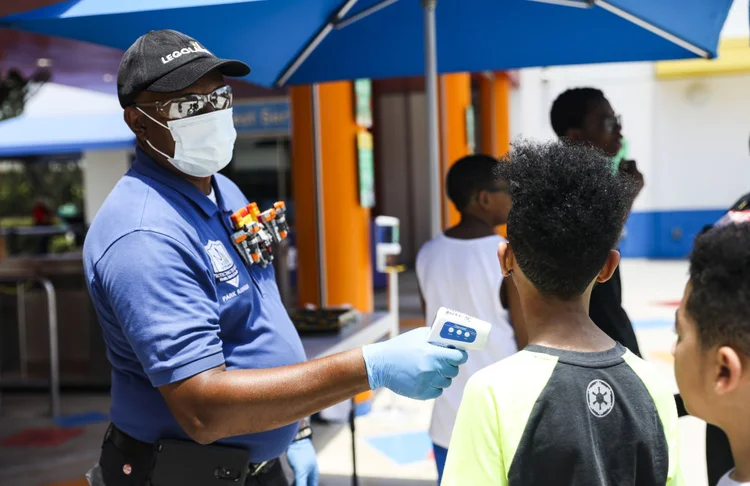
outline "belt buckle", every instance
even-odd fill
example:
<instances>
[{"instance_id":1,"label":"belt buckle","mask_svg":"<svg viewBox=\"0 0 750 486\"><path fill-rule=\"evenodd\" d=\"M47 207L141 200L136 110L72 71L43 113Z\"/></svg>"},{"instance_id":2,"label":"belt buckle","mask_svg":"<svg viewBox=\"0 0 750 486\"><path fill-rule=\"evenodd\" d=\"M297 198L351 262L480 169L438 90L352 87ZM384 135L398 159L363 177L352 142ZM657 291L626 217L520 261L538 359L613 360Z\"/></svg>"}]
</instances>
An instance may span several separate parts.
<instances>
[{"instance_id":1,"label":"belt buckle","mask_svg":"<svg viewBox=\"0 0 750 486\"><path fill-rule=\"evenodd\" d=\"M251 477L255 477L262 473L265 466L271 461L265 461L261 463L256 465L251 465L250 469L249 474Z\"/></svg>"}]
</instances>

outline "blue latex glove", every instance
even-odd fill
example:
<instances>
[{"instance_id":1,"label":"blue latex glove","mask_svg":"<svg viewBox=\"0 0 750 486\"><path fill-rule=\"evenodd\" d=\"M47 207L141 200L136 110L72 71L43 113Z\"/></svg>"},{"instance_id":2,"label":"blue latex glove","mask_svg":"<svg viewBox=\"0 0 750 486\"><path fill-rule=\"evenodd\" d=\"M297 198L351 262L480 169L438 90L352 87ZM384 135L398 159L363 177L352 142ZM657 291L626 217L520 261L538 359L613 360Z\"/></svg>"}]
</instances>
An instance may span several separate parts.
<instances>
[{"instance_id":1,"label":"blue latex glove","mask_svg":"<svg viewBox=\"0 0 750 486\"><path fill-rule=\"evenodd\" d=\"M319 472L316 454L312 441L308 438L292 443L287 450L287 459L295 475L294 486L318 486L319 482Z\"/></svg>"},{"instance_id":2,"label":"blue latex glove","mask_svg":"<svg viewBox=\"0 0 750 486\"><path fill-rule=\"evenodd\" d=\"M391 340L364 346L363 351L370 386L373 390L384 386L400 395L410 398L424 400L436 398L442 394L442 390L451 385L452 380L459 372L459 366L467 361L469 355L462 350L440 347L428 343L429 328L423 327L398 336Z\"/></svg>"}]
</instances>

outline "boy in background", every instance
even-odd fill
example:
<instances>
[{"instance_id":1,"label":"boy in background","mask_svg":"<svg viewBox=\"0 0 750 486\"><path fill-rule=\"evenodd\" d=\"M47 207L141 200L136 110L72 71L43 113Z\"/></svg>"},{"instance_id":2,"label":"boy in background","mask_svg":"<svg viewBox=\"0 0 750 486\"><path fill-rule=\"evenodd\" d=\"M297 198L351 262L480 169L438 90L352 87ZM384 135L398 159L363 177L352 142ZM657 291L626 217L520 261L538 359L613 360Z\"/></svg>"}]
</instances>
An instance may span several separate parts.
<instances>
[{"instance_id":1,"label":"boy in background","mask_svg":"<svg viewBox=\"0 0 750 486\"><path fill-rule=\"evenodd\" d=\"M690 276L676 319L677 341L674 350L676 379L688 413L722 429L728 438L736 466L719 480L719 486L750 485L750 367L750 223L744 222L737 223L727 222L707 231L697 238L690 259Z\"/></svg>"},{"instance_id":2,"label":"boy in background","mask_svg":"<svg viewBox=\"0 0 750 486\"><path fill-rule=\"evenodd\" d=\"M496 177L495 170L499 162L490 156L476 154L459 159L449 170L446 181L447 195L461 215L460 222L424 245L417 255L416 268L427 325L431 324L441 306L456 310L493 324L486 349L469 353L469 359L452 383L435 402L430 429L440 483L451 435L466 381L473 373L514 353L525 344L519 315L514 315L515 332L509 321L508 313L501 304L502 271L497 258L498 245L505 240L495 233L495 227L506 223L510 205L509 189L506 182ZM517 294L514 289L502 288L512 311L517 309Z\"/></svg>"},{"instance_id":3,"label":"boy in background","mask_svg":"<svg viewBox=\"0 0 750 486\"><path fill-rule=\"evenodd\" d=\"M660 486L681 484L677 459L677 416L674 398L652 367L603 332L589 317L589 301L594 283L609 280L619 262L619 253L615 250L636 186L615 175L605 155L593 148L556 142L544 144L523 143L514 144L508 164L498 164L503 178L509 182L512 204L507 228L509 243L500 244L499 256L506 278L511 277L519 295L529 345L517 354L477 372L467 383L451 440L442 486L520 486L621 485Z\"/></svg>"}]
</instances>

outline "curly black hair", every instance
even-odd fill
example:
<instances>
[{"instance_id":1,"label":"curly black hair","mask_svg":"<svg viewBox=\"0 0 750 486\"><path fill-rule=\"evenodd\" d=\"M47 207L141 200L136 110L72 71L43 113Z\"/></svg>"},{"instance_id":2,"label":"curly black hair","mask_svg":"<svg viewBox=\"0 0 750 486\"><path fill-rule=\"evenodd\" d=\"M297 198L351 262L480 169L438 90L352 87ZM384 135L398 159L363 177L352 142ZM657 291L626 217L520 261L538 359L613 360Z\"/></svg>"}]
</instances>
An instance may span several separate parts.
<instances>
[{"instance_id":1,"label":"curly black hair","mask_svg":"<svg viewBox=\"0 0 750 486\"><path fill-rule=\"evenodd\" d=\"M739 223L713 228L697 237L690 258L690 276L691 288L686 304L685 311L696 323L702 345L707 349L717 345L731 345L750 355L750 223Z\"/></svg>"},{"instance_id":2,"label":"curly black hair","mask_svg":"<svg viewBox=\"0 0 750 486\"><path fill-rule=\"evenodd\" d=\"M564 137L567 133L569 129L581 128L588 113L594 103L606 100L603 91L594 88L584 87L578 88L570 89L559 95L553 103L550 114L551 124L553 129L558 137Z\"/></svg>"},{"instance_id":3,"label":"curly black hair","mask_svg":"<svg viewBox=\"0 0 750 486\"><path fill-rule=\"evenodd\" d=\"M459 212L463 212L471 201L474 194L479 191L491 189L495 180L495 169L498 164L498 159L484 154L473 154L460 159L451 166L446 177L446 190L448 197L453 203Z\"/></svg>"},{"instance_id":4,"label":"curly black hair","mask_svg":"<svg viewBox=\"0 0 750 486\"><path fill-rule=\"evenodd\" d=\"M630 180L619 177L613 170L608 158L598 150L580 145L571 145L560 142L535 143L522 140L514 143L511 152L498 167L498 175L509 182L512 202L507 229L508 238L520 268L540 293L565 300L570 300L581 295L600 272L608 257L610 251L616 247L629 211L629 204L637 189Z\"/></svg>"}]
</instances>

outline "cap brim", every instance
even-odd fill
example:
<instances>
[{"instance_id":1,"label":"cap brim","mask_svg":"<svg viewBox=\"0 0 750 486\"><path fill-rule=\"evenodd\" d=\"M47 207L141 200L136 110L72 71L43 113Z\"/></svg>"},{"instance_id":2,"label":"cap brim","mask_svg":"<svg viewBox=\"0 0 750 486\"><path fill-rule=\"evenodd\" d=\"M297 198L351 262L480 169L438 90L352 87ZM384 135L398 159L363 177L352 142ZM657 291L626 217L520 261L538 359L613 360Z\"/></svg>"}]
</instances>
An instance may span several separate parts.
<instances>
[{"instance_id":1,"label":"cap brim","mask_svg":"<svg viewBox=\"0 0 750 486\"><path fill-rule=\"evenodd\" d=\"M201 78L213 70L218 70L222 75L230 77L242 77L248 75L251 71L248 65L240 61L220 59L213 57L203 57L197 59L178 68L164 76L145 89L148 91L165 93L181 91L191 86Z\"/></svg>"}]
</instances>

